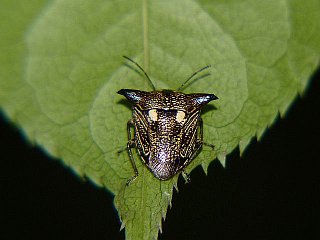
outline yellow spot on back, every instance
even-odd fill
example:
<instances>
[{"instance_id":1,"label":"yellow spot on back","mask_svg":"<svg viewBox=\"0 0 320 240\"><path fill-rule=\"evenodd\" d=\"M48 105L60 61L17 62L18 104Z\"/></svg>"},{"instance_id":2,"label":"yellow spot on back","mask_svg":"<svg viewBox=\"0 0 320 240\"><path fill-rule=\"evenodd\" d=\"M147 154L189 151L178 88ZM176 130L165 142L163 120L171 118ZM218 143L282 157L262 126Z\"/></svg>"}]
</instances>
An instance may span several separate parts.
<instances>
[{"instance_id":1,"label":"yellow spot on back","mask_svg":"<svg viewBox=\"0 0 320 240\"><path fill-rule=\"evenodd\" d=\"M185 113L183 111L179 111L178 109L176 117L176 121L180 123L185 119Z\"/></svg>"},{"instance_id":2,"label":"yellow spot on back","mask_svg":"<svg viewBox=\"0 0 320 240\"><path fill-rule=\"evenodd\" d=\"M148 111L150 112L148 113L151 120L153 121L157 121L158 120L158 116L157 111L156 109L152 109Z\"/></svg>"}]
</instances>

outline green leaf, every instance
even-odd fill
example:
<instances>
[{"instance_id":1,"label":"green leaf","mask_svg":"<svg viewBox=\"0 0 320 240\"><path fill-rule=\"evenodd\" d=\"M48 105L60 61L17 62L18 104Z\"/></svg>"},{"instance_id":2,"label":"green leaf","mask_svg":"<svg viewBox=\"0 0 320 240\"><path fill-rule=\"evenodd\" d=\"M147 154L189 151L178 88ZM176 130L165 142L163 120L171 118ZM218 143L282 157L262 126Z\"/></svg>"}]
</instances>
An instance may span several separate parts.
<instances>
[{"instance_id":1,"label":"green leaf","mask_svg":"<svg viewBox=\"0 0 320 240\"><path fill-rule=\"evenodd\" d=\"M242 153L253 137L260 137L274 121L279 112L283 116L295 97L306 88L309 77L318 66L320 53L320 2L316 0L290 0L250 1L168 0L158 1L154 0L66 1L1 1L0 16L0 102L3 110L11 120L20 125L27 137L53 156L59 158L81 176L85 175L98 185L105 187L115 194L115 203L128 239L156 239L171 199L178 176L168 181L158 181L135 156L140 176L128 187L124 184L134 173L126 152L118 154L118 150L124 148L127 142L126 123L131 118L131 111L116 92L122 88L151 90L146 80L126 65L122 55L130 56L143 65L158 89L164 88L175 89L196 70L211 63L210 75L195 81L188 86L186 92L212 92L220 98L203 112L205 141L215 145L215 150L205 147L187 168L187 173L200 164L206 172L209 164L217 157L224 163L226 155L239 145Z\"/></svg>"}]
</instances>

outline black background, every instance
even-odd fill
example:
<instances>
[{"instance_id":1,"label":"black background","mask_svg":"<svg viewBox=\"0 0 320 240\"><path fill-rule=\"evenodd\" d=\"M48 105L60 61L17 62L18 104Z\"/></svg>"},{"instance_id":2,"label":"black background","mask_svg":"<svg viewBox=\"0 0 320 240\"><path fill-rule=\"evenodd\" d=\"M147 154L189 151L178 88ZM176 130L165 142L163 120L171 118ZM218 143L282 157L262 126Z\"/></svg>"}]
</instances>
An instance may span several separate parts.
<instances>
[{"instance_id":1,"label":"black background","mask_svg":"<svg viewBox=\"0 0 320 240\"><path fill-rule=\"evenodd\" d=\"M185 184L179 179L179 194L175 193L173 199L173 208L169 209L160 239L237 239L243 237L250 239L278 239L287 237L291 239L320 239L319 182L320 114L320 74L318 70L303 98L297 98L285 118L277 120L270 130L266 132L261 142L252 141L241 160L237 149L228 157L227 166L224 170L216 160L210 165L207 177L199 167L191 173L191 184ZM78 178L58 162L51 159L38 149L25 142L18 131L2 117L0 127L1 140L0 183L1 196L0 205L0 239L124 239L124 231L119 232L120 223L113 205L113 196L108 192Z\"/></svg>"}]
</instances>

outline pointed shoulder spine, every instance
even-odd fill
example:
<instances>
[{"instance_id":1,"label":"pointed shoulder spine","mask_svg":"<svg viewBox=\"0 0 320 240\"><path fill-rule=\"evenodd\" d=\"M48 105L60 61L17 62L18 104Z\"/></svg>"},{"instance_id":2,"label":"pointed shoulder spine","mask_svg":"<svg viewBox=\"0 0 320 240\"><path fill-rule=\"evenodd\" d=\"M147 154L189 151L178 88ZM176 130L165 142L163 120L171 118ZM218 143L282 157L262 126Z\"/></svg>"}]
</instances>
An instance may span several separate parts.
<instances>
[{"instance_id":1,"label":"pointed shoulder spine","mask_svg":"<svg viewBox=\"0 0 320 240\"><path fill-rule=\"evenodd\" d=\"M140 101L143 97L147 95L147 92L138 90L130 89L122 89L117 92L117 93L124 96L131 102L135 104L136 103Z\"/></svg>"}]
</instances>

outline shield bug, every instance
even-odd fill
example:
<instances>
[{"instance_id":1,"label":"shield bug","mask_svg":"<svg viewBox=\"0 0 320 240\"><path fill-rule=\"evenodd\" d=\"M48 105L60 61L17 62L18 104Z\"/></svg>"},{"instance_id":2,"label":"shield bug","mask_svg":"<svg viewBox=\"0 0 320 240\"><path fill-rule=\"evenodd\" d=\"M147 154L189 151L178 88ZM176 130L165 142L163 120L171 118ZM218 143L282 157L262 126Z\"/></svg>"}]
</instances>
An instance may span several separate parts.
<instances>
[{"instance_id":1,"label":"shield bug","mask_svg":"<svg viewBox=\"0 0 320 240\"><path fill-rule=\"evenodd\" d=\"M188 82L197 74L211 66L202 68L191 75L176 91L172 90L156 90L154 85L148 75L139 64L125 56L123 57L136 65L145 75L154 91L145 91L130 89L122 89L117 92L124 96L129 100L133 107L133 118L127 122L127 131L128 137L127 150L135 175L127 181L127 186L139 175L131 149L136 148L143 162L156 178L163 180L169 179L178 173L182 172L187 175L184 171L185 167L190 163L201 149L204 144L212 147L214 146L203 142L203 122L200 116L201 109L212 100L218 99L214 94L200 93L185 94L180 91L183 87ZM131 130L132 126L134 130L133 135Z\"/></svg>"}]
</instances>

